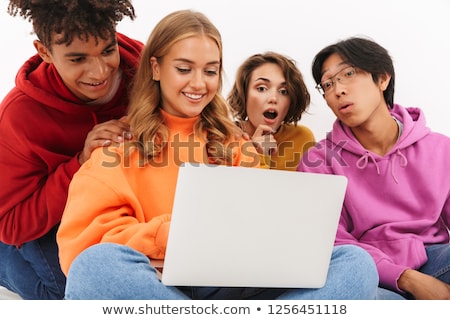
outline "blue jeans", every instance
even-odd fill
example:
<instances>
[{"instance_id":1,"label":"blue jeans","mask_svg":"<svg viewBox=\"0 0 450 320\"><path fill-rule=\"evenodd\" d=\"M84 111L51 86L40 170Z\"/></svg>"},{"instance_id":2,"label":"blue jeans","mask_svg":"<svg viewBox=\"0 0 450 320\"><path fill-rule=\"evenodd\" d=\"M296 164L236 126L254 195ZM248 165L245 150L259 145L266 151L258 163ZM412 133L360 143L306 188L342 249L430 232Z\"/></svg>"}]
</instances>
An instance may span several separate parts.
<instances>
[{"instance_id":1,"label":"blue jeans","mask_svg":"<svg viewBox=\"0 0 450 320\"><path fill-rule=\"evenodd\" d=\"M417 270L421 272L432 276L450 285L450 244L438 244L426 247L426 251L428 259L428 261ZM380 288L378 295L378 299L395 299L399 297L403 299L413 299L412 295L406 294L401 295L395 292L386 289Z\"/></svg>"},{"instance_id":2,"label":"blue jeans","mask_svg":"<svg viewBox=\"0 0 450 320\"><path fill-rule=\"evenodd\" d=\"M66 279L60 268L56 240L56 227L41 238L24 244L19 248L15 246L5 244L0 242L0 285L18 294L24 299L36 300L59 299L63 299Z\"/></svg>"},{"instance_id":3,"label":"blue jeans","mask_svg":"<svg viewBox=\"0 0 450 320\"><path fill-rule=\"evenodd\" d=\"M347 245L335 247L332 254L330 266L325 287L317 289L288 289L266 288L180 287L166 286L160 282L154 268L150 266L150 261L146 256L126 246L109 243L95 245L85 250L73 261L68 274L66 290L66 299L101 300L153 300L198 299L202 300L211 299L216 300L227 299L231 300L258 299L301 299L305 300L322 299L375 299L377 294L378 278L376 267L370 255L360 247Z\"/></svg>"}]
</instances>

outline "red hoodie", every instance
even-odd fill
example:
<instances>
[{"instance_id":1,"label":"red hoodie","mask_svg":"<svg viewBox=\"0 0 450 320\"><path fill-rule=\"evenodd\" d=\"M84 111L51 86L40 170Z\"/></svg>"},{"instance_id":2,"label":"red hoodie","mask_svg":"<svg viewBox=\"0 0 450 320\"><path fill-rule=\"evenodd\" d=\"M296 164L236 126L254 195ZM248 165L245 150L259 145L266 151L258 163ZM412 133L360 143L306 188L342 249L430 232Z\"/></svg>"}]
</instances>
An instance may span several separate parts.
<instances>
[{"instance_id":1,"label":"red hoodie","mask_svg":"<svg viewBox=\"0 0 450 320\"><path fill-rule=\"evenodd\" d=\"M9 92L0 105L0 170L1 174L0 185L0 241L7 244L18 245L40 238L60 222L66 201L68 188L73 175L79 168L78 153L82 151L87 134L96 124L121 117L126 114L128 102L128 86L136 70L143 44L138 41L117 33L123 78L118 91L110 102L102 105L87 105L71 93L64 84L53 65L45 63L38 55L31 57L21 68L16 77L16 87Z\"/></svg>"}]
</instances>

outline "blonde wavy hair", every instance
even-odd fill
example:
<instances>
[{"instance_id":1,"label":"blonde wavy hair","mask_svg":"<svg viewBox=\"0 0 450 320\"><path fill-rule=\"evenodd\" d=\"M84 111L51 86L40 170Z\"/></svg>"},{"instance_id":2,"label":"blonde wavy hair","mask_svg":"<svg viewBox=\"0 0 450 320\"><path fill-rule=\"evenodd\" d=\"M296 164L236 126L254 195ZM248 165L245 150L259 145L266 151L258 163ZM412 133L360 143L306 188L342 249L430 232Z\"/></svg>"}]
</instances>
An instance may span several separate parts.
<instances>
[{"instance_id":1,"label":"blonde wavy hair","mask_svg":"<svg viewBox=\"0 0 450 320\"><path fill-rule=\"evenodd\" d=\"M219 49L220 55L219 85L218 90L213 99L203 110L199 119L195 124L194 131L196 135L205 139L206 145L206 150L210 163L221 164L231 164L233 156L232 149L226 147L236 136L238 129L232 120L229 106L221 93L223 81L222 44L221 36L218 30L204 14L190 10L180 10L169 14L156 25L149 37L143 50L139 67L132 86L128 116L133 135L136 139L135 143L141 155L140 159L147 163L151 159L160 156L167 145L169 130L165 124L160 110L161 104L161 91L159 82L153 80L153 72L150 61L151 57L161 58L167 54L172 46L178 41L195 36L206 36L214 40Z\"/></svg>"}]
</instances>

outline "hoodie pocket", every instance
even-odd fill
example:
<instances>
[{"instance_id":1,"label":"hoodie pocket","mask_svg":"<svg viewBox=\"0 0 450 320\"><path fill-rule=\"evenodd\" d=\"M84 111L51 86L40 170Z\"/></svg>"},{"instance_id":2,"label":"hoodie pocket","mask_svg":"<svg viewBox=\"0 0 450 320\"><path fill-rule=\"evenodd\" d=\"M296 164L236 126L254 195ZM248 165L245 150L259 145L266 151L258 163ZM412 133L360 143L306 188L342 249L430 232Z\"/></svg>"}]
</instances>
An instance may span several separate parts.
<instances>
[{"instance_id":1,"label":"hoodie pocket","mask_svg":"<svg viewBox=\"0 0 450 320\"><path fill-rule=\"evenodd\" d=\"M375 247L382 251L385 254L390 257L394 263L412 268L413 269L417 269L423 265L427 260L427 256L425 248L423 242L417 239L413 238L403 238L405 239L387 240L376 240L366 241L367 244Z\"/></svg>"}]
</instances>

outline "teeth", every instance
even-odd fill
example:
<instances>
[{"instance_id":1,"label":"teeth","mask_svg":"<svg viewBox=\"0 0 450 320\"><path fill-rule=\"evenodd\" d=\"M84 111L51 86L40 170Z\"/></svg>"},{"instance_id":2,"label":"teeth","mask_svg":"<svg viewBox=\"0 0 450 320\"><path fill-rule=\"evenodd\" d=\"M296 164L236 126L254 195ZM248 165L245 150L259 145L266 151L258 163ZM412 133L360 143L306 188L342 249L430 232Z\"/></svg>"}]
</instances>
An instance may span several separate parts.
<instances>
[{"instance_id":1,"label":"teeth","mask_svg":"<svg viewBox=\"0 0 450 320\"><path fill-rule=\"evenodd\" d=\"M102 84L104 82L98 82L96 83L90 83L87 85L93 86L97 86Z\"/></svg>"},{"instance_id":2,"label":"teeth","mask_svg":"<svg viewBox=\"0 0 450 320\"><path fill-rule=\"evenodd\" d=\"M199 99L203 96L200 94L193 94L185 93L185 96L189 97L187 98L195 99Z\"/></svg>"}]
</instances>

